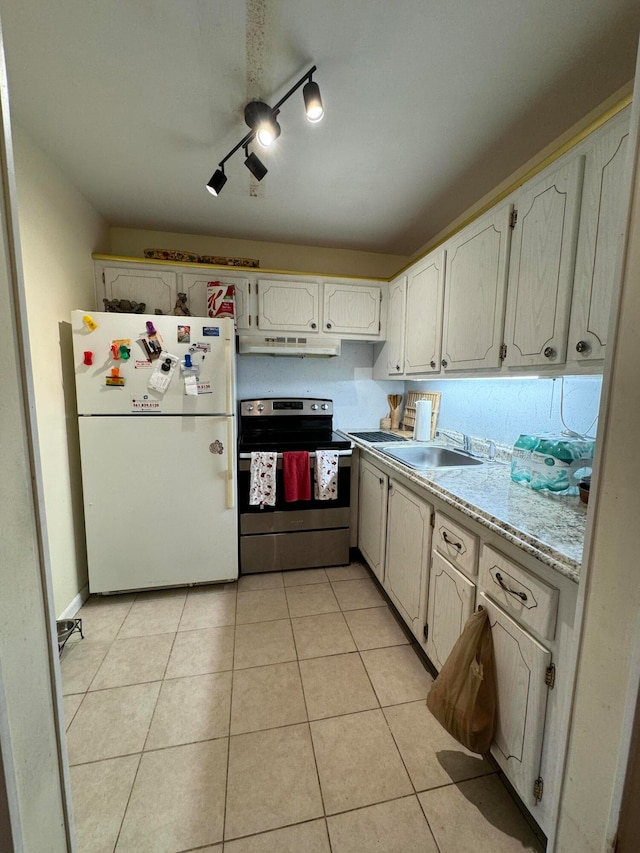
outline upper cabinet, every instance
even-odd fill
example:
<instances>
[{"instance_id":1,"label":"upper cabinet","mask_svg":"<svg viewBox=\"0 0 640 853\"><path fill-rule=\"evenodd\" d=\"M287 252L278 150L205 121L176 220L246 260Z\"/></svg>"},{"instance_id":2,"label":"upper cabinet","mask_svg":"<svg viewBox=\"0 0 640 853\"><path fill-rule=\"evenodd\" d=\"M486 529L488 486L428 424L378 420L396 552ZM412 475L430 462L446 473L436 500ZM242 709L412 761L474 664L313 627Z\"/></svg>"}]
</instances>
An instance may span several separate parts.
<instances>
[{"instance_id":1,"label":"upper cabinet","mask_svg":"<svg viewBox=\"0 0 640 853\"><path fill-rule=\"evenodd\" d=\"M442 333L442 316L446 252L441 249L429 255L412 269L407 277L405 335L405 373L407 377L438 372L440 368Z\"/></svg>"},{"instance_id":2,"label":"upper cabinet","mask_svg":"<svg viewBox=\"0 0 640 853\"><path fill-rule=\"evenodd\" d=\"M510 368L564 363L566 359L568 325L574 274L584 162L584 155L578 155L560 167L526 184L515 198L515 215L509 270L509 290L505 336L505 365Z\"/></svg>"},{"instance_id":3,"label":"upper cabinet","mask_svg":"<svg viewBox=\"0 0 640 853\"><path fill-rule=\"evenodd\" d=\"M277 331L317 333L320 325L319 286L317 282L308 282L259 279L257 283L258 291L258 305L257 326L260 331Z\"/></svg>"},{"instance_id":4,"label":"upper cabinet","mask_svg":"<svg viewBox=\"0 0 640 853\"><path fill-rule=\"evenodd\" d=\"M604 358L607 338L615 272L622 250L625 219L624 203L629 180L627 157L630 108L626 108L589 139L586 148L586 162L582 198L582 205L568 346L568 358L586 361Z\"/></svg>"},{"instance_id":5,"label":"upper cabinet","mask_svg":"<svg viewBox=\"0 0 640 853\"><path fill-rule=\"evenodd\" d=\"M442 354L441 365L445 372L483 368L496 368L500 366L504 310L511 231L510 226L511 207L507 203L494 208L462 230L446 244L447 254L446 263Z\"/></svg>"},{"instance_id":6,"label":"upper cabinet","mask_svg":"<svg viewBox=\"0 0 640 853\"><path fill-rule=\"evenodd\" d=\"M345 283L323 282L323 329L329 335L360 335L368 339L377 338L381 331L381 315L382 289L380 285L364 285L356 283Z\"/></svg>"},{"instance_id":7,"label":"upper cabinet","mask_svg":"<svg viewBox=\"0 0 640 853\"><path fill-rule=\"evenodd\" d=\"M387 308L387 341L382 351L381 358L384 368L383 375L394 376L401 376L404 372L404 345L405 341L404 328L406 291L407 281L406 276L401 276L389 284Z\"/></svg>"},{"instance_id":8,"label":"upper cabinet","mask_svg":"<svg viewBox=\"0 0 640 853\"><path fill-rule=\"evenodd\" d=\"M155 269L144 266L126 268L119 266L112 267L108 266L96 269L97 297L97 310L103 310L104 300L127 300L145 304L145 313L154 313L157 309L163 314L171 314L175 305L178 291L176 273L167 268Z\"/></svg>"},{"instance_id":9,"label":"upper cabinet","mask_svg":"<svg viewBox=\"0 0 640 853\"><path fill-rule=\"evenodd\" d=\"M265 332L298 333L344 339L373 341L384 340L384 313L387 284L378 281L337 278L305 277L256 271L235 271L201 265L155 264L151 261L112 259L104 257L95 259L97 306L102 309L103 299L127 299L145 303L147 313L172 314L179 292L185 292L190 310L194 316L210 316L211 302L210 284L233 285L235 292L235 323L237 331L258 335Z\"/></svg>"},{"instance_id":10,"label":"upper cabinet","mask_svg":"<svg viewBox=\"0 0 640 853\"><path fill-rule=\"evenodd\" d=\"M500 375L517 370L555 375L594 361L596 371L604 356L617 266L620 258L629 182L627 147L629 112L626 108L553 163L405 272L389 285L387 340L374 365L374 378L402 377L406 379L434 375Z\"/></svg>"}]
</instances>

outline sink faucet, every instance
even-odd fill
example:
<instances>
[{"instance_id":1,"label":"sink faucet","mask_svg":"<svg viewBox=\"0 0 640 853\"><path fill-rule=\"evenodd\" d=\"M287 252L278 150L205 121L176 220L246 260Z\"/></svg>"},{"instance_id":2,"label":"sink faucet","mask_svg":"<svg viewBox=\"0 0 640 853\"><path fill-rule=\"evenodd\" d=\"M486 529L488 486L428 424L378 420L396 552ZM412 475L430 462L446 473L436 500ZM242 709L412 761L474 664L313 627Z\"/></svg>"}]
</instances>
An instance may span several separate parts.
<instances>
[{"instance_id":1,"label":"sink faucet","mask_svg":"<svg viewBox=\"0 0 640 853\"><path fill-rule=\"evenodd\" d=\"M454 442L458 444L462 445L464 451L470 454L472 445L472 440L470 436L466 434L462 434L462 439L452 435L444 430L438 430L438 435L442 435L447 437Z\"/></svg>"}]
</instances>

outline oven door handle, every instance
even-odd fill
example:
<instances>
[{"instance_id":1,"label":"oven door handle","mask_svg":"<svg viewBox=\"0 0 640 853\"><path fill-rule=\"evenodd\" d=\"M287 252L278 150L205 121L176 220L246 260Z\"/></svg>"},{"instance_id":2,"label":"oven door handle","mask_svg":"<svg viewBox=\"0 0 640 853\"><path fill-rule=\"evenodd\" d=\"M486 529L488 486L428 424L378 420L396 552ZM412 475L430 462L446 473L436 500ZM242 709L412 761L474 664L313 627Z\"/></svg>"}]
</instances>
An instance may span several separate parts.
<instances>
[{"instance_id":1,"label":"oven door handle","mask_svg":"<svg viewBox=\"0 0 640 853\"><path fill-rule=\"evenodd\" d=\"M340 457L352 457L352 450L350 449L336 451ZM251 452L243 452L238 455L239 460L251 460ZM284 454L280 451L277 455L277 460L282 460ZM315 459L315 452L309 450L309 455L311 459Z\"/></svg>"}]
</instances>

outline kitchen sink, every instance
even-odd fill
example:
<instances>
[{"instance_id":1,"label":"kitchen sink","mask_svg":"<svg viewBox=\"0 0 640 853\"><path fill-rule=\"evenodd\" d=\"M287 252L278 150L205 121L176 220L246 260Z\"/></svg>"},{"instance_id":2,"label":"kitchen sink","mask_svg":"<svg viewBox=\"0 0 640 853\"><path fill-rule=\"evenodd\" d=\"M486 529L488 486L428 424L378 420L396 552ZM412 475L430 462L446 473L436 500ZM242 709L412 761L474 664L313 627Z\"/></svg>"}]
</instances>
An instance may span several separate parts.
<instances>
[{"instance_id":1,"label":"kitchen sink","mask_svg":"<svg viewBox=\"0 0 640 853\"><path fill-rule=\"evenodd\" d=\"M441 446L432 446L424 447L420 446L398 447L394 446L389 448L378 448L382 453L415 469L477 465L482 465L483 461L464 452Z\"/></svg>"}]
</instances>

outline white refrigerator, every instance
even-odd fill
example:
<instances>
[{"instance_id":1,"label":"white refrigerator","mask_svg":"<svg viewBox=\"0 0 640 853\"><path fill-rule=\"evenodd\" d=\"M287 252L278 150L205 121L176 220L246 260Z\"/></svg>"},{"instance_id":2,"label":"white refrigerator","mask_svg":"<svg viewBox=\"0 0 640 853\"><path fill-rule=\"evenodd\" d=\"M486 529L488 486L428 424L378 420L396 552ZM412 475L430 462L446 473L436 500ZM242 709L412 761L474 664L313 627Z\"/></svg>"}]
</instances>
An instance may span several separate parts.
<instances>
[{"instance_id":1,"label":"white refrigerator","mask_svg":"<svg viewBox=\"0 0 640 853\"><path fill-rule=\"evenodd\" d=\"M236 492L235 377L235 345L233 321L228 319L107 313L78 310L71 312L90 593L103 593L235 580L238 575Z\"/></svg>"}]
</instances>

